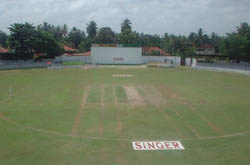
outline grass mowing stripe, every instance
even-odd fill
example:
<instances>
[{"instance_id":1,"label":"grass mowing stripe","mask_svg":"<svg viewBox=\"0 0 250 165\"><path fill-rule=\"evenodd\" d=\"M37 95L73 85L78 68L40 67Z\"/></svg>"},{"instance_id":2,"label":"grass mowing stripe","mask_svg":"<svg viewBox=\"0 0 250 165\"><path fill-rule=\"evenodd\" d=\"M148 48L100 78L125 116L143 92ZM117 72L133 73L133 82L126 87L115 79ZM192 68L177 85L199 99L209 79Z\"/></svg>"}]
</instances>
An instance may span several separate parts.
<instances>
[{"instance_id":1,"label":"grass mowing stripe","mask_svg":"<svg viewBox=\"0 0 250 165\"><path fill-rule=\"evenodd\" d=\"M113 103L114 102L114 98L112 90L112 86L105 86L104 89L104 102L107 103Z\"/></svg>"},{"instance_id":2,"label":"grass mowing stripe","mask_svg":"<svg viewBox=\"0 0 250 165\"><path fill-rule=\"evenodd\" d=\"M119 86L115 88L115 93L117 98L117 102L120 103L127 103L128 102L128 98L125 91L123 87Z\"/></svg>"},{"instance_id":3,"label":"grass mowing stripe","mask_svg":"<svg viewBox=\"0 0 250 165\"><path fill-rule=\"evenodd\" d=\"M249 126L249 115L250 81L249 77L230 74L213 73L202 71L195 71L188 69L147 68L143 69L103 69L99 68L90 70L75 69L49 70L45 69L20 71L15 73L1 73L0 90L0 96L1 100L7 96L5 88L11 84L15 91L20 89L27 88L8 101L0 103L0 111L2 115L0 122L1 137L0 144L0 164L29 164L33 162L50 165L57 164L164 164L208 164L212 160L214 164L249 164L250 141ZM131 141L144 140L162 140L181 140L185 148L185 151L166 151L138 152L133 150ZM125 102L117 102L116 108L112 96L112 87L122 87L127 86L133 88L142 88L148 95L144 95L138 90L143 99L152 101L132 108L128 105L129 101ZM86 104L79 127L79 134L74 137L70 134L74 120L79 109L83 93L79 89L89 85L99 87L100 92L96 94L101 99L91 99ZM103 136L99 133L101 118L102 99L101 84L111 88L110 93L103 94L111 98L104 99ZM123 137L121 139L117 128L117 112L119 108ZM186 124L186 120L203 136L198 139ZM112 74L133 74L134 78L112 78ZM220 137L212 127L222 128L225 134ZM20 128L10 124L7 118L18 124ZM174 124L185 138L181 138L175 129ZM191 102L196 110L191 111ZM175 112L179 112L183 119L183 121ZM153 91L158 87L155 93L150 91L151 86ZM165 88L165 92L158 93ZM214 124L209 126L208 122Z\"/></svg>"},{"instance_id":4,"label":"grass mowing stripe","mask_svg":"<svg viewBox=\"0 0 250 165\"><path fill-rule=\"evenodd\" d=\"M99 136L102 136L103 134L103 117L105 112L104 111L104 87L102 84L101 89L101 104L100 113L99 117L100 115L99 120Z\"/></svg>"},{"instance_id":5,"label":"grass mowing stripe","mask_svg":"<svg viewBox=\"0 0 250 165\"><path fill-rule=\"evenodd\" d=\"M87 100L87 102L96 103L100 103L101 99L101 90L100 86L92 86L88 97Z\"/></svg>"},{"instance_id":6,"label":"grass mowing stripe","mask_svg":"<svg viewBox=\"0 0 250 165\"><path fill-rule=\"evenodd\" d=\"M80 109L77 115L76 115L74 123L72 129L72 134L73 136L77 135L80 123L82 117L86 102L86 100L88 96L89 92L89 88L86 88L84 91L84 93L80 107Z\"/></svg>"}]
</instances>

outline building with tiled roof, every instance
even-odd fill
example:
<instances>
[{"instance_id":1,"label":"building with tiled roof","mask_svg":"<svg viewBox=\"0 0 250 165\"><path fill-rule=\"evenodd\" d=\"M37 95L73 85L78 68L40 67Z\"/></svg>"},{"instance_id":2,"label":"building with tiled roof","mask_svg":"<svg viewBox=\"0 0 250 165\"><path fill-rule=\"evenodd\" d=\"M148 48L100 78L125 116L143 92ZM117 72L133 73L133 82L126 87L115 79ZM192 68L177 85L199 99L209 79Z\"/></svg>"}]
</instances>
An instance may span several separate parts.
<instances>
[{"instance_id":1,"label":"building with tiled roof","mask_svg":"<svg viewBox=\"0 0 250 165\"><path fill-rule=\"evenodd\" d=\"M155 52L158 53L158 56L171 56L169 54L158 47L144 47L143 50L143 55L150 56L150 55L154 55Z\"/></svg>"},{"instance_id":2,"label":"building with tiled roof","mask_svg":"<svg viewBox=\"0 0 250 165\"><path fill-rule=\"evenodd\" d=\"M4 54L9 52L8 49L1 47L0 48L0 53Z\"/></svg>"}]
</instances>

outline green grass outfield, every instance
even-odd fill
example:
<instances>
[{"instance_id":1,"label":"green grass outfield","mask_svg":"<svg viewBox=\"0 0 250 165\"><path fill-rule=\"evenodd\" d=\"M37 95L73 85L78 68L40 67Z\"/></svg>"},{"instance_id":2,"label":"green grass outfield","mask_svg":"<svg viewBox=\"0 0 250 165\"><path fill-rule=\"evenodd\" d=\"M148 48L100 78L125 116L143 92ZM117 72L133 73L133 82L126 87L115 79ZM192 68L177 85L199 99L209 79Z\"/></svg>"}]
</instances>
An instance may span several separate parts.
<instances>
[{"instance_id":1,"label":"green grass outfield","mask_svg":"<svg viewBox=\"0 0 250 165\"><path fill-rule=\"evenodd\" d=\"M0 71L0 165L67 165L90 164L123 165L148 165L183 164L187 165L216 164L220 165L241 164L250 164L250 77L246 75L193 70L185 68L171 68L121 69L113 69L91 69L87 70L77 69L53 70L44 69ZM180 140L186 150L179 151L134 151L131 142L144 140ZM134 75L130 77L114 77L111 75L125 75L127 74Z\"/></svg>"}]
</instances>

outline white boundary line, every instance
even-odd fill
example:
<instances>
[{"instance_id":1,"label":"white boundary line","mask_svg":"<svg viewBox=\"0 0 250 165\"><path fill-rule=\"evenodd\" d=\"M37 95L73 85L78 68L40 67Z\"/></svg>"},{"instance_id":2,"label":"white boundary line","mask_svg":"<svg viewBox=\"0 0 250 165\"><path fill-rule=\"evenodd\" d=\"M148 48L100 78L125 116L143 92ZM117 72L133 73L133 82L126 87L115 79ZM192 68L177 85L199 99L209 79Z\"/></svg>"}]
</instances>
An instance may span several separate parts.
<instances>
[{"instance_id":1,"label":"white boundary line","mask_svg":"<svg viewBox=\"0 0 250 165\"><path fill-rule=\"evenodd\" d=\"M217 136L202 137L190 138L175 138L177 139L171 138L172 139L167 138L161 138L160 140L156 138L144 139L122 138L118 138L106 137L108 138L102 137L84 136L80 136L69 134L63 134L56 131L47 130L31 127L26 126L22 126L19 124L11 120L5 116L0 112L0 118L10 124L14 125L18 127L22 127L22 130L30 130L34 132L44 133L44 134L61 136L64 137L69 137L85 139L93 140L112 141L151 141L157 139L156 141L166 141L166 139L168 139L168 141L191 141L204 140L217 139L234 137L241 136L245 135L250 134L250 130L245 131L232 134Z\"/></svg>"},{"instance_id":2,"label":"white boundary line","mask_svg":"<svg viewBox=\"0 0 250 165\"><path fill-rule=\"evenodd\" d=\"M219 72L234 73L238 73L248 75L250 75L250 71L244 70L235 69L223 68L213 67L209 67L195 66L196 67L192 67L192 69L199 70L214 71Z\"/></svg>"}]
</instances>

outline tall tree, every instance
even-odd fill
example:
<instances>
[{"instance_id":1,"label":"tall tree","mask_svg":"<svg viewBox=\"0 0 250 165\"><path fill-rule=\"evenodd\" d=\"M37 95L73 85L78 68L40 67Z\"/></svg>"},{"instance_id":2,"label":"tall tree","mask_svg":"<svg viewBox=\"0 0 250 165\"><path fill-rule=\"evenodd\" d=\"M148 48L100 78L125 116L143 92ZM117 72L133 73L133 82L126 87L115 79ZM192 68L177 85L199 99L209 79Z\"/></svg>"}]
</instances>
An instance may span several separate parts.
<instances>
[{"instance_id":1,"label":"tall tree","mask_svg":"<svg viewBox=\"0 0 250 165\"><path fill-rule=\"evenodd\" d=\"M242 36L236 33L231 33L233 34L227 34L227 38L226 36L221 42L221 49L223 54L228 56L232 59L236 59L238 63L239 62L241 58L246 58L248 56L249 58L248 50L248 46L250 43L246 36Z\"/></svg>"},{"instance_id":2,"label":"tall tree","mask_svg":"<svg viewBox=\"0 0 250 165\"><path fill-rule=\"evenodd\" d=\"M55 26L50 24L46 22L44 22L44 23L37 26L38 31L39 30L42 30L48 32L52 34L54 38L58 41L62 41L63 42L67 36L67 33L68 29L67 25L64 24L63 26L58 26L60 25Z\"/></svg>"},{"instance_id":3,"label":"tall tree","mask_svg":"<svg viewBox=\"0 0 250 165\"><path fill-rule=\"evenodd\" d=\"M139 41L140 43L140 38L139 40L140 35L138 33L134 32L132 32L132 28L131 26L132 24L130 20L129 19L125 19L121 24L121 33L117 35L118 39L118 40L120 44L138 44Z\"/></svg>"},{"instance_id":4,"label":"tall tree","mask_svg":"<svg viewBox=\"0 0 250 165\"><path fill-rule=\"evenodd\" d=\"M242 23L241 23L239 27L235 27L237 28L237 32L239 35L248 37L250 40L250 25L249 27L248 23L244 23L246 22Z\"/></svg>"},{"instance_id":5,"label":"tall tree","mask_svg":"<svg viewBox=\"0 0 250 165\"><path fill-rule=\"evenodd\" d=\"M59 42L55 40L52 34L48 32L40 30L38 30L35 32L34 39L35 37L33 48L36 53L46 53L48 58L54 58L55 56L59 56L59 55L63 54L63 45L59 43Z\"/></svg>"},{"instance_id":6,"label":"tall tree","mask_svg":"<svg viewBox=\"0 0 250 165\"><path fill-rule=\"evenodd\" d=\"M96 42L99 43L107 43L105 44L111 43L115 43L115 34L110 27L105 27L101 28L98 32L96 39Z\"/></svg>"},{"instance_id":7,"label":"tall tree","mask_svg":"<svg viewBox=\"0 0 250 165\"><path fill-rule=\"evenodd\" d=\"M87 30L86 28L88 36L88 37L92 39L94 39L96 37L97 33L97 26L96 22L92 21L91 20L89 24L87 24Z\"/></svg>"},{"instance_id":8,"label":"tall tree","mask_svg":"<svg viewBox=\"0 0 250 165\"><path fill-rule=\"evenodd\" d=\"M7 34L1 31L0 32L0 46L7 47L7 41L8 37Z\"/></svg>"},{"instance_id":9,"label":"tall tree","mask_svg":"<svg viewBox=\"0 0 250 165\"><path fill-rule=\"evenodd\" d=\"M201 27L198 31L197 35L197 39L196 44L197 42L198 46L202 47L204 43L204 33L205 33Z\"/></svg>"},{"instance_id":10,"label":"tall tree","mask_svg":"<svg viewBox=\"0 0 250 165\"><path fill-rule=\"evenodd\" d=\"M69 36L69 42L70 40L73 44L75 48L78 48L80 43L84 40L85 40L86 37L84 32L79 29L76 28L76 27L72 27L74 28L70 31Z\"/></svg>"},{"instance_id":11,"label":"tall tree","mask_svg":"<svg viewBox=\"0 0 250 165\"><path fill-rule=\"evenodd\" d=\"M121 33L118 35L118 40L119 44L126 44L124 45L136 44L137 38L137 36L135 32L132 32L128 29L125 30Z\"/></svg>"},{"instance_id":12,"label":"tall tree","mask_svg":"<svg viewBox=\"0 0 250 165\"><path fill-rule=\"evenodd\" d=\"M10 37L9 40L10 44L10 48L15 51L15 52L19 57L24 59L32 56L32 54L35 42L35 32L36 34L35 27L31 24L27 23L21 24L16 23L9 26L10 33Z\"/></svg>"},{"instance_id":13,"label":"tall tree","mask_svg":"<svg viewBox=\"0 0 250 165\"><path fill-rule=\"evenodd\" d=\"M216 52L219 53L219 45L221 40L221 36L220 38L216 33L213 32L211 36L210 42L213 47L214 47Z\"/></svg>"},{"instance_id":14,"label":"tall tree","mask_svg":"<svg viewBox=\"0 0 250 165\"><path fill-rule=\"evenodd\" d=\"M197 34L193 32L192 31L188 37L188 38L192 43L196 43L197 42L197 38L198 38Z\"/></svg>"},{"instance_id":15,"label":"tall tree","mask_svg":"<svg viewBox=\"0 0 250 165\"><path fill-rule=\"evenodd\" d=\"M128 18L124 20L121 24L121 33L125 31L126 30L132 32L132 23Z\"/></svg>"},{"instance_id":16,"label":"tall tree","mask_svg":"<svg viewBox=\"0 0 250 165\"><path fill-rule=\"evenodd\" d=\"M65 24L64 23L62 30L64 39L65 38L66 38L68 34L68 26Z\"/></svg>"}]
</instances>

